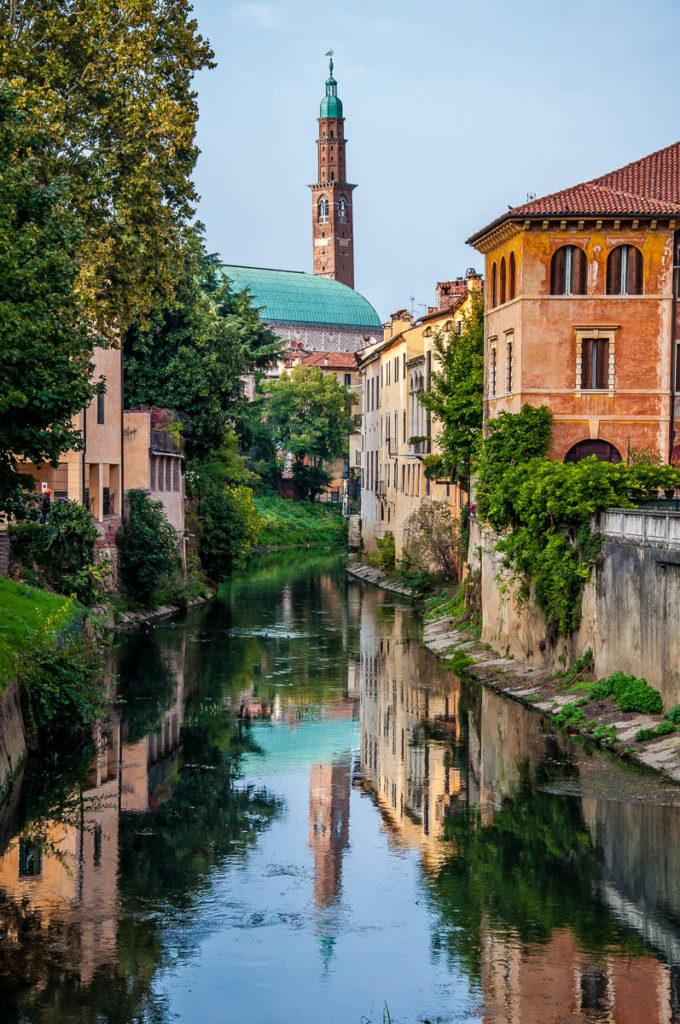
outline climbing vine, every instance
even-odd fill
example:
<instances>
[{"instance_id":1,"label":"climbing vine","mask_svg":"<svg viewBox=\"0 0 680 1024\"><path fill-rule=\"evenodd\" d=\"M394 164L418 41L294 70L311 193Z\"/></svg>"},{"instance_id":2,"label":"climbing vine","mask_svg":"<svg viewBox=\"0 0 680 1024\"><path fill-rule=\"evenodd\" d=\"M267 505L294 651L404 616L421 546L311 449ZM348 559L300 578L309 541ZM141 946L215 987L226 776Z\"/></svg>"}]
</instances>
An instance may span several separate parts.
<instances>
[{"instance_id":1,"label":"climbing vine","mask_svg":"<svg viewBox=\"0 0 680 1024\"><path fill-rule=\"evenodd\" d=\"M519 414L503 414L489 424L488 438L482 443L478 459L477 516L500 534L497 545L502 567L516 586L519 600L530 598L542 609L549 627L566 636L580 625L582 593L600 549L600 539L591 532L591 517L608 507L633 507L642 500L658 497L659 490L670 491L680 487L680 471L670 466L644 464L620 465L597 461L594 457L570 464L550 461L544 457L550 438L550 411L525 406Z\"/></svg>"}]
</instances>

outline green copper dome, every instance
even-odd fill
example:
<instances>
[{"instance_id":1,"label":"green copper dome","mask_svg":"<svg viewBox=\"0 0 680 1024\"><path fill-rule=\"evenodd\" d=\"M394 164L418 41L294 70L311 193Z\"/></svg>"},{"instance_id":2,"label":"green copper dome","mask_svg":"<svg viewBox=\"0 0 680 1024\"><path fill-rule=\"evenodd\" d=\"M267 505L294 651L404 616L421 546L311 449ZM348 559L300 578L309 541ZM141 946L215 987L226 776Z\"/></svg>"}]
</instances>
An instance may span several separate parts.
<instances>
[{"instance_id":1,"label":"green copper dome","mask_svg":"<svg viewBox=\"0 0 680 1024\"><path fill-rule=\"evenodd\" d=\"M325 85L326 89L326 96L321 100L320 111L320 118L343 118L343 109L341 100L337 97L337 82L333 76L333 61L332 59L333 51L329 51L327 55L331 58L329 62L329 77L326 81Z\"/></svg>"},{"instance_id":2,"label":"green copper dome","mask_svg":"<svg viewBox=\"0 0 680 1024\"><path fill-rule=\"evenodd\" d=\"M254 306L261 308L261 318L266 321L340 327L351 327L377 330L382 325L379 316L370 303L356 291L337 281L321 276L293 271L226 265L221 270L229 280L232 290L240 292L247 289L252 297Z\"/></svg>"}]
</instances>

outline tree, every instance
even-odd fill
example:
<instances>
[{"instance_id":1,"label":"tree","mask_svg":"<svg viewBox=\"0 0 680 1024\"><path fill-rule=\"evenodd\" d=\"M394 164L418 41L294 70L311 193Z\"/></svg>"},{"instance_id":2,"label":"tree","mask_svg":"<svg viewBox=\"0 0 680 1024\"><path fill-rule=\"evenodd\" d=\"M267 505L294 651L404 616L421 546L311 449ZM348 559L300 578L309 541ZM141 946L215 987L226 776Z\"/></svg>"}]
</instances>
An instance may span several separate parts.
<instances>
[{"instance_id":1,"label":"tree","mask_svg":"<svg viewBox=\"0 0 680 1024\"><path fill-rule=\"evenodd\" d=\"M145 315L158 295L172 295L187 220L197 199L191 176L198 152L194 140L197 111L196 94L191 88L193 73L212 65L212 51L199 34L187 0L0 0L0 77L16 85L30 122L44 130L44 142L33 156L46 185L67 165L72 206L84 227L79 246L80 264L77 287L88 302L89 317L102 328L124 329L140 314Z\"/></svg>"},{"instance_id":2,"label":"tree","mask_svg":"<svg viewBox=\"0 0 680 1024\"><path fill-rule=\"evenodd\" d=\"M313 500L329 480L322 463L347 454L349 434L353 426L351 408L356 399L348 389L340 385L333 374L323 374L319 367L295 366L290 374L284 373L279 381L270 383L265 390L264 417L271 425L274 436L281 449L293 458L293 477L298 497L307 497Z\"/></svg>"},{"instance_id":3,"label":"tree","mask_svg":"<svg viewBox=\"0 0 680 1024\"><path fill-rule=\"evenodd\" d=\"M439 368L431 372L431 390L421 394L420 399L424 407L435 414L443 427L438 440L441 456L432 456L424 460L429 470L437 475L443 475L442 470L468 490L475 444L481 435L483 422L484 338L483 297L475 293L469 314L464 319L460 335L437 332L434 341L434 350Z\"/></svg>"},{"instance_id":4,"label":"tree","mask_svg":"<svg viewBox=\"0 0 680 1024\"><path fill-rule=\"evenodd\" d=\"M17 108L17 92L5 87L0 88L0 512L10 511L21 488L33 480L17 471L19 461L56 462L64 451L80 445L80 434L72 425L72 417L89 403L95 391L91 359L93 340L73 288L79 268L74 254L80 241L80 227L71 210L71 197L64 177L57 177L48 185L42 183L35 155L43 146L45 134L27 124L27 116Z\"/></svg>"},{"instance_id":5,"label":"tree","mask_svg":"<svg viewBox=\"0 0 680 1024\"><path fill-rule=\"evenodd\" d=\"M219 449L230 421L237 419L243 403L243 375L268 367L280 352L281 342L261 321L247 293L234 293L222 276L216 258L206 253L199 229L193 229L186 237L174 298L160 303L156 311L146 322L137 321L123 339L126 362L126 401L127 405L150 404L169 406L185 415L189 422L186 437L187 453L190 458L205 458Z\"/></svg>"}]
</instances>

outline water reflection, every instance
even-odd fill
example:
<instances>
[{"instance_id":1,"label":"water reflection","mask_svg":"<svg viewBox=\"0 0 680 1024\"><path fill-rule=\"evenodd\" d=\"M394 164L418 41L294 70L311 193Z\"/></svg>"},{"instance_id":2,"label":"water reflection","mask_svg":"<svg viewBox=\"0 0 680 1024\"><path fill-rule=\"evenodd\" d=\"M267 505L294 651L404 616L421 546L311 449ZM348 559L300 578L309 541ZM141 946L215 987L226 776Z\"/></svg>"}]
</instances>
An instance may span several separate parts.
<instances>
[{"instance_id":1,"label":"water reflection","mask_svg":"<svg viewBox=\"0 0 680 1024\"><path fill-rule=\"evenodd\" d=\"M230 587L217 604L189 615L184 623L126 639L110 671L118 677L117 702L95 732L92 749L73 752L49 767L31 765L0 808L0 1004L3 1022L66 1022L277 1021L293 1024L380 1021L386 1000L394 1024L421 1020L493 1024L680 1023L680 821L678 790L556 736L523 707L455 679L421 648L412 611L389 596L347 582L336 559L284 565L269 559Z\"/></svg>"}]
</instances>

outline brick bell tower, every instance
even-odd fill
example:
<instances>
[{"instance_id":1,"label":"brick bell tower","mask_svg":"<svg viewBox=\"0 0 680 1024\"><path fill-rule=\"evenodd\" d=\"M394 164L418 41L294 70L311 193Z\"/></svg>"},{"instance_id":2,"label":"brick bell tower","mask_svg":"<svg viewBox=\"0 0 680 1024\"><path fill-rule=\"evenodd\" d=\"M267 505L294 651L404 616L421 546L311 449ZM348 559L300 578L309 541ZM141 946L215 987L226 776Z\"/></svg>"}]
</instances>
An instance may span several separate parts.
<instances>
[{"instance_id":1,"label":"brick bell tower","mask_svg":"<svg viewBox=\"0 0 680 1024\"><path fill-rule=\"evenodd\" d=\"M318 160L318 183L310 186L313 199L313 274L333 278L353 289L354 282L352 192L356 186L347 182L343 108L337 93L337 83L333 76L333 51L328 51L330 75L325 83L326 93L321 102L319 120L319 136L317 140Z\"/></svg>"}]
</instances>

